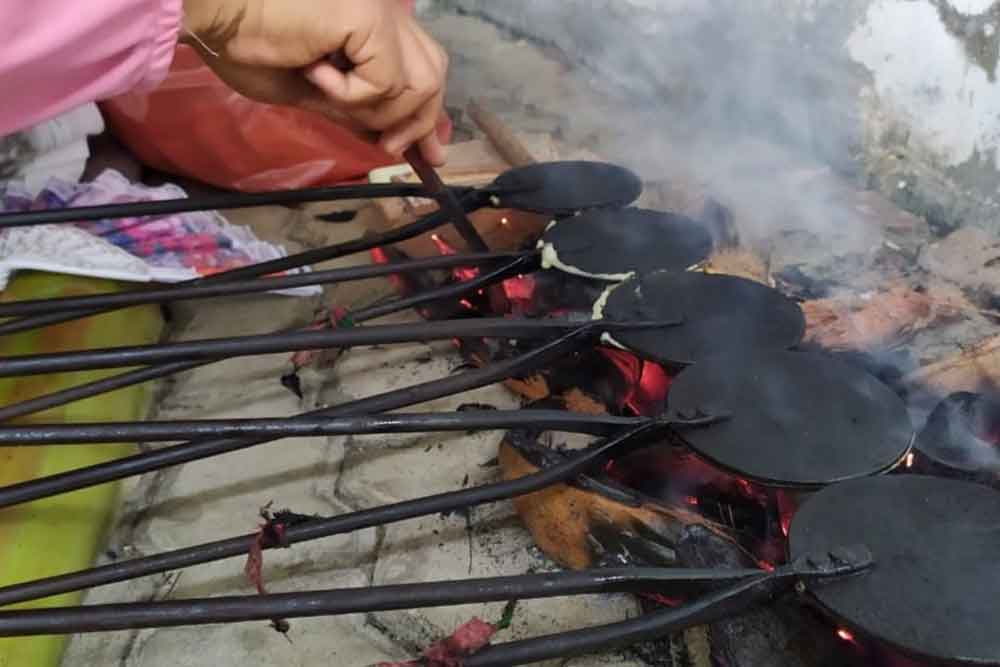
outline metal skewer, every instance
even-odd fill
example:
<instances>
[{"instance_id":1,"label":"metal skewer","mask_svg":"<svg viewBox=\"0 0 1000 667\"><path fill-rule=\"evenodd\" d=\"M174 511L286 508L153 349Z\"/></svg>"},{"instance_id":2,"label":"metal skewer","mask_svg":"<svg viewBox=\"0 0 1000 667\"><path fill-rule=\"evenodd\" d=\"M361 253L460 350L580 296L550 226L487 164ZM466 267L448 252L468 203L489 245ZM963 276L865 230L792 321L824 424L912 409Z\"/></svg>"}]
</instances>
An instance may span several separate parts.
<instances>
[{"instance_id":1,"label":"metal skewer","mask_svg":"<svg viewBox=\"0 0 1000 667\"><path fill-rule=\"evenodd\" d=\"M116 375L85 383L33 398L0 407L0 422L31 414L131 386L181 373L219 360L210 360L186 361L163 364L132 370Z\"/></svg>"},{"instance_id":2,"label":"metal skewer","mask_svg":"<svg viewBox=\"0 0 1000 667\"><path fill-rule=\"evenodd\" d=\"M559 339L521 356L483 368L331 407L305 413L299 417L339 417L360 416L400 409L480 387L539 368L592 339L607 330L599 321L580 326ZM197 440L11 485L0 487L0 507L6 507L177 465L251 447L271 441L270 438L220 438Z\"/></svg>"},{"instance_id":3,"label":"metal skewer","mask_svg":"<svg viewBox=\"0 0 1000 667\"><path fill-rule=\"evenodd\" d=\"M599 651L607 651L666 636L694 626L712 623L741 613L801 584L825 580L833 580L862 573L874 564L871 552L864 546L857 545L844 549L837 549L837 554L811 554L768 572L746 577L738 576L730 586L719 588L710 583L711 592L675 608L652 612L630 620L490 646L463 661L463 667L508 667L533 663L553 658L569 658ZM660 590L669 590L670 586L665 583Z\"/></svg>"},{"instance_id":4,"label":"metal skewer","mask_svg":"<svg viewBox=\"0 0 1000 667\"><path fill-rule=\"evenodd\" d=\"M141 368L5 406L0 407L0 421L5 421L144 382L162 378L216 362L223 359L202 360L174 362ZM517 272L522 265L531 260L519 258L492 271L471 280L405 297L397 298L356 311L347 314L351 322L358 323L443 299L457 298L465 294L502 279L512 272Z\"/></svg>"},{"instance_id":5,"label":"metal skewer","mask_svg":"<svg viewBox=\"0 0 1000 667\"><path fill-rule=\"evenodd\" d=\"M530 663L551 658L563 658L623 646L738 614L800 584L837 579L862 573L874 564L870 550L858 545L821 554L812 554L770 571L747 569L722 570L666 568L622 568L528 575L252 596L235 596L0 612L0 636L78 633L240 622L278 618L298 618L500 601L615 592L659 592L675 595L705 594L682 606L653 613L631 620L496 645L465 659L462 664L503 667Z\"/></svg>"},{"instance_id":6,"label":"metal skewer","mask_svg":"<svg viewBox=\"0 0 1000 667\"><path fill-rule=\"evenodd\" d=\"M275 205L285 205L327 201L400 197L416 197L424 194L423 186L411 184L365 184L252 193L231 192L165 200L29 211L0 214L0 228L63 223L130 217L153 217L193 211L233 209Z\"/></svg>"},{"instance_id":7,"label":"metal skewer","mask_svg":"<svg viewBox=\"0 0 1000 667\"><path fill-rule=\"evenodd\" d=\"M437 201L442 211L448 216L449 220L462 237L471 250L479 252L488 252L489 248L467 216L464 208L452 190L446 187L433 167L426 161L421 152L419 146L414 145L404 152L404 156L425 187L428 194Z\"/></svg>"},{"instance_id":8,"label":"metal skewer","mask_svg":"<svg viewBox=\"0 0 1000 667\"><path fill-rule=\"evenodd\" d=\"M669 591L672 595L685 590L703 591L739 582L756 583L767 574L760 570L673 570L666 568L615 568L600 570L515 576L292 593L234 596L136 603L91 605L40 610L0 611L0 636L21 636L41 634L60 634L242 622L279 618L301 618L521 599L533 599L597 593Z\"/></svg>"},{"instance_id":9,"label":"metal skewer","mask_svg":"<svg viewBox=\"0 0 1000 667\"><path fill-rule=\"evenodd\" d=\"M331 246L309 250L297 254L179 283L178 287L233 281L279 273L304 266L335 259L414 238L448 223L448 217L443 212L436 212L413 223L385 233L371 235ZM95 315L113 310L117 307L109 307L36 315L0 323L0 335L7 335Z\"/></svg>"},{"instance_id":10,"label":"metal skewer","mask_svg":"<svg viewBox=\"0 0 1000 667\"><path fill-rule=\"evenodd\" d=\"M477 266L502 260L531 256L533 252L497 252L442 256L385 264L367 265L277 277L262 277L247 280L139 290L123 293L27 300L0 303L0 317L25 316L86 309L124 308L136 305L267 292L306 286L332 284L411 272Z\"/></svg>"},{"instance_id":11,"label":"metal skewer","mask_svg":"<svg viewBox=\"0 0 1000 667\"><path fill-rule=\"evenodd\" d=\"M370 527L506 499L533 492L582 473L613 449L650 429L650 425L642 425L594 449L587 450L558 465L515 480L431 496L329 518L320 518L286 528L285 535L288 545ZM80 571L0 588L0 606L112 583L246 554L257 538L254 533L144 557L116 562ZM205 440L171 447L0 489L0 506L6 506L228 452L251 447L270 440L245 438ZM493 366L359 400L333 408L311 412L304 416L355 416L396 409L487 385L505 378L525 373L551 362L594 335L597 331L584 328L525 355Z\"/></svg>"},{"instance_id":12,"label":"metal skewer","mask_svg":"<svg viewBox=\"0 0 1000 667\"><path fill-rule=\"evenodd\" d=\"M51 353L0 358L0 378L50 373L133 366L180 361L231 358L264 354L335 347L342 348L361 346L430 341L469 337L540 338L567 333L579 327L581 322L564 319L531 320L527 319L484 318L476 319L429 321L398 325L379 325L338 329L327 331L298 331L287 333L252 335L155 345L129 346L61 353ZM600 326L605 332L651 329L675 325L679 322L615 322L602 320Z\"/></svg>"},{"instance_id":13,"label":"metal skewer","mask_svg":"<svg viewBox=\"0 0 1000 667\"><path fill-rule=\"evenodd\" d=\"M0 446L71 445L75 444L148 442L190 439L202 437L266 437L275 438L329 435L356 435L486 430L519 428L561 431L597 435L605 435L649 422L648 418L582 414L559 410L474 410L444 413L411 413L335 418L273 418L161 421L74 424L43 424L24 426L0 427Z\"/></svg>"}]
</instances>

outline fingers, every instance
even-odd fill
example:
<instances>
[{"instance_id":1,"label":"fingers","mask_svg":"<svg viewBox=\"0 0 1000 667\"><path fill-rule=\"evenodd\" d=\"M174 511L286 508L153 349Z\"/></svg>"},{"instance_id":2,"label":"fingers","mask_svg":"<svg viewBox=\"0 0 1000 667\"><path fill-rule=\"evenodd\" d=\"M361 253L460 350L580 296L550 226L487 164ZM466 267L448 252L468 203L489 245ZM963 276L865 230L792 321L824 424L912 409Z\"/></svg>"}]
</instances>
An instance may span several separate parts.
<instances>
[{"instance_id":1,"label":"fingers","mask_svg":"<svg viewBox=\"0 0 1000 667\"><path fill-rule=\"evenodd\" d=\"M307 68L305 72L306 78L327 96L337 105L345 109L369 107L377 105L387 96L391 93L390 88L365 79L353 72L343 73L331 64L324 62L320 62Z\"/></svg>"},{"instance_id":2,"label":"fingers","mask_svg":"<svg viewBox=\"0 0 1000 667\"><path fill-rule=\"evenodd\" d=\"M233 69L225 79L240 92L266 102L295 105L324 113L330 117L346 116L353 124L381 134L381 144L396 155L417 143L428 160L438 165L445 156L440 142L434 135L435 124L442 115L448 60L443 50L395 0L298 0L294 3L263 3L239 25L239 32L229 41L216 69ZM331 53L345 53L354 67L344 72L328 59Z\"/></svg>"},{"instance_id":3,"label":"fingers","mask_svg":"<svg viewBox=\"0 0 1000 667\"><path fill-rule=\"evenodd\" d=\"M381 145L388 151L398 155L415 143L420 143L429 160L438 164L443 158L443 150L437 138L432 138L436 123L443 113L444 89L448 60L442 48L413 21L406 16L388 32L374 32L362 45L349 50L357 65L349 72L340 71L327 62L318 63L306 69L306 76L335 106L368 129L382 133Z\"/></svg>"},{"instance_id":4,"label":"fingers","mask_svg":"<svg viewBox=\"0 0 1000 667\"><path fill-rule=\"evenodd\" d=\"M438 167L444 166L447 161L447 155L444 147L437 133L437 131L419 140L419 147L422 154L427 161L431 166Z\"/></svg>"},{"instance_id":5,"label":"fingers","mask_svg":"<svg viewBox=\"0 0 1000 667\"><path fill-rule=\"evenodd\" d=\"M441 103L437 98L441 95L443 87L442 74L431 61L411 62L407 80L399 94L394 96L388 96L372 107L355 109L354 113L360 119L366 122L371 129L385 132L417 115L427 106Z\"/></svg>"},{"instance_id":6,"label":"fingers","mask_svg":"<svg viewBox=\"0 0 1000 667\"><path fill-rule=\"evenodd\" d=\"M432 135L436 138L435 131L437 122L443 110L444 91L441 90L418 110L416 114L384 133L380 142L386 151L395 154L400 154L410 146Z\"/></svg>"},{"instance_id":7,"label":"fingers","mask_svg":"<svg viewBox=\"0 0 1000 667\"><path fill-rule=\"evenodd\" d=\"M445 82L449 60L443 49L423 32L419 31L414 42L414 49L423 53L423 65L411 71L412 85L415 91L412 101L420 102L409 115L398 113L384 116L386 120L393 120L392 125L385 129L380 143L389 153L400 154L413 144L419 143L423 154L428 161L437 166L442 165L445 160L444 150L436 132L437 123L444 114ZM395 113L403 109L393 109Z\"/></svg>"}]
</instances>

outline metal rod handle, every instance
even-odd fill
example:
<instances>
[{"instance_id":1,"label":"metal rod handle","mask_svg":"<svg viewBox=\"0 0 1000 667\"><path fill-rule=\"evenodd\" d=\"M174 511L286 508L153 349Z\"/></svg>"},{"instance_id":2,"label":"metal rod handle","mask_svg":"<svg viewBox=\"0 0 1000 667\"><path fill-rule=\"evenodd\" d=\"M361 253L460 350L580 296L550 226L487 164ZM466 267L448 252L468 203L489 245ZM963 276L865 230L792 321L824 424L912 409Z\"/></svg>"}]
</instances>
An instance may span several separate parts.
<instances>
[{"instance_id":1,"label":"metal rod handle","mask_svg":"<svg viewBox=\"0 0 1000 667\"><path fill-rule=\"evenodd\" d=\"M46 424L0 427L0 446L20 446L166 441L207 437L266 437L270 438L464 431L518 428L561 431L597 435L607 435L627 427L634 427L647 422L646 418L583 414L557 410L480 410L443 413L412 413L336 418L275 418L94 423L80 424Z\"/></svg>"},{"instance_id":2,"label":"metal rod handle","mask_svg":"<svg viewBox=\"0 0 1000 667\"><path fill-rule=\"evenodd\" d=\"M161 216L193 211L218 210L353 199L364 199L420 196L424 194L422 185L412 184L365 184L359 185L312 188L254 193L222 193L175 199L21 212L0 214L0 228L87 221L129 217Z\"/></svg>"},{"instance_id":3,"label":"metal rod handle","mask_svg":"<svg viewBox=\"0 0 1000 667\"><path fill-rule=\"evenodd\" d=\"M292 351L418 342L466 337L540 338L561 335L579 327L581 323L563 319L536 320L497 318L417 322L410 324L344 328L326 331L300 331L285 333L253 335L154 345L134 346L0 358L0 377L7 377L108 368L125 367L190 360L220 359ZM600 321L603 328L633 329L656 328L660 323L638 323L626 325Z\"/></svg>"},{"instance_id":4,"label":"metal rod handle","mask_svg":"<svg viewBox=\"0 0 1000 667\"><path fill-rule=\"evenodd\" d=\"M463 667L505 667L528 664L555 658L567 658L625 647L644 641L660 638L694 626L714 622L739 613L759 603L774 593L774 581L770 573L747 579L732 588L709 594L681 607L649 613L631 620L490 646L463 661Z\"/></svg>"},{"instance_id":5,"label":"metal rod handle","mask_svg":"<svg viewBox=\"0 0 1000 667\"><path fill-rule=\"evenodd\" d=\"M270 442L271 438L220 438L197 440L11 485L0 487L0 507L5 507L129 477ZM395 410L474 389L540 368L599 334L602 329L592 323L577 329L559 339L521 356L486 367L365 398L329 408L313 411L300 416L305 418L321 416L334 417L360 416Z\"/></svg>"},{"instance_id":6,"label":"metal rod handle","mask_svg":"<svg viewBox=\"0 0 1000 667\"><path fill-rule=\"evenodd\" d=\"M184 282L177 285L197 285L221 282L229 282L273 274L362 252L377 247L405 241L447 224L447 216L440 212L436 212L415 222L385 233L371 235L334 245L305 251L300 253ZM38 315L21 318L0 323L0 335L7 335L95 315L113 310L118 307L107 307Z\"/></svg>"},{"instance_id":7,"label":"metal rod handle","mask_svg":"<svg viewBox=\"0 0 1000 667\"><path fill-rule=\"evenodd\" d=\"M0 407L0 421L4 421L144 382L165 377L215 362L220 359L211 359L160 364L123 373L5 406ZM503 277L508 270L514 270L523 262L529 262L534 255L529 255L504 266L489 274L485 274L470 281L425 292L408 297L394 299L389 302L349 313L352 322L361 322L388 314L419 306L432 301L459 296L469 290L476 289Z\"/></svg>"},{"instance_id":8,"label":"metal rod handle","mask_svg":"<svg viewBox=\"0 0 1000 667\"><path fill-rule=\"evenodd\" d=\"M597 593L628 592L669 588L675 577L671 570L660 568L616 568L604 570L553 573L412 584L288 593L97 605L0 612L0 636L81 633L255 621L276 618L301 618L521 599L533 599ZM701 570L685 573L684 583L697 581L705 586L717 583L719 571ZM748 578L759 574L759 570L739 571Z\"/></svg>"},{"instance_id":9,"label":"metal rod handle","mask_svg":"<svg viewBox=\"0 0 1000 667\"><path fill-rule=\"evenodd\" d=\"M441 210L447 215L449 220L471 250L479 252L488 252L489 248L467 216L463 206L453 191L445 186L437 172L425 159L418 145L413 145L404 152L404 157L422 182L427 194L436 199Z\"/></svg>"},{"instance_id":10,"label":"metal rod handle","mask_svg":"<svg viewBox=\"0 0 1000 667\"><path fill-rule=\"evenodd\" d=\"M386 264L367 265L277 277L264 277L239 281L148 289L122 293L29 300L0 303L0 317L25 316L94 308L121 308L144 304L248 294L367 279L408 272L478 266L496 261L531 255L536 253L499 252L444 256Z\"/></svg>"},{"instance_id":11,"label":"metal rod handle","mask_svg":"<svg viewBox=\"0 0 1000 667\"><path fill-rule=\"evenodd\" d=\"M248 534L129 560L125 560L61 575L0 587L0 605L12 604L170 571L245 554L256 539L256 534ZM293 544L434 513L488 502L495 496L500 499L515 497L533 491L533 481L544 487L552 483L550 473L545 471L504 484L499 490L482 487L409 501L289 527L285 535L287 542ZM347 416L396 409L445 395L471 390L511 376L527 373L552 361L568 350L586 341L593 331L582 330L520 357L494 366L364 399L330 409L313 412L309 415ZM31 499L48 495L52 490L77 488L81 480L66 475L44 478L41 487L30 482L0 490L0 505L20 502L19 498ZM250 447L268 441L264 439L223 439L213 441L219 453ZM87 479L102 475L105 482L128 475L112 462L91 467ZM157 469L155 465L149 465L146 470Z\"/></svg>"},{"instance_id":12,"label":"metal rod handle","mask_svg":"<svg viewBox=\"0 0 1000 667\"><path fill-rule=\"evenodd\" d=\"M0 422L31 414L127 387L187 371L219 360L177 362L136 369L40 396L0 407Z\"/></svg>"}]
</instances>

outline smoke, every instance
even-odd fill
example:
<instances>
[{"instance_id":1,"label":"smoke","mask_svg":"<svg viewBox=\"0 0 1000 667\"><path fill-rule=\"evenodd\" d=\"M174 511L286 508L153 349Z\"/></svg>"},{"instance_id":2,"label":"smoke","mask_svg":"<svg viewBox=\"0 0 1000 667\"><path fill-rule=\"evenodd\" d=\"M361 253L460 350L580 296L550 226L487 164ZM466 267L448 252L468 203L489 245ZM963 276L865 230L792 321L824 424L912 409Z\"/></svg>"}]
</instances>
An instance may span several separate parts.
<instances>
[{"instance_id":1,"label":"smoke","mask_svg":"<svg viewBox=\"0 0 1000 667\"><path fill-rule=\"evenodd\" d=\"M856 185L863 175L856 159L864 140L860 110L862 87L868 82L866 70L851 62L845 46L871 0L559 0L507 0L501 4L481 0L451 0L446 4L478 15L561 51L575 65L571 71L596 95L567 100L568 125L598 136L596 147L602 156L634 168L649 180L693 179L735 211L742 234L761 239L787 230L806 231L821 238L823 252L862 252L880 240L877 232L837 183Z\"/></svg>"},{"instance_id":2,"label":"smoke","mask_svg":"<svg viewBox=\"0 0 1000 667\"><path fill-rule=\"evenodd\" d=\"M966 392L959 392L950 395L940 403L931 414L918 439L917 447L936 459L961 470L1000 475L1000 446L995 441L1000 435L1000 403L988 396Z\"/></svg>"},{"instance_id":3,"label":"smoke","mask_svg":"<svg viewBox=\"0 0 1000 667\"><path fill-rule=\"evenodd\" d=\"M649 182L663 182L716 198L730 210L744 246L765 247L774 273L793 266L828 287L858 292L885 288L886 277L919 278L912 261L927 238L925 223L902 212L879 193L868 191L867 159L884 151L870 134L892 124L873 117L872 91L881 90L865 63L852 60L859 44L877 44L887 26L871 23L871 15L887 7L932 6L928 0L486 0L438 0L446 12L462 11L482 18L533 46L472 31L469 23L445 23L438 34L453 51L452 99L458 107L471 97L484 97L489 108L516 121L519 131L558 129L567 146L590 148L597 156L634 168ZM963 336L976 333L972 325L960 324L947 333L940 327L912 345L917 358L934 358ZM880 186L905 199L914 184L876 172ZM907 57L904 38L890 51L873 49L883 56ZM672 208L666 196L646 200L652 208ZM889 147L909 146L907 136L886 142ZM913 27L906 23L893 27L893 37ZM913 34L913 53L921 52L920 34ZM876 357L887 365L898 366L895 357ZM918 62L935 61L933 52Z\"/></svg>"}]
</instances>

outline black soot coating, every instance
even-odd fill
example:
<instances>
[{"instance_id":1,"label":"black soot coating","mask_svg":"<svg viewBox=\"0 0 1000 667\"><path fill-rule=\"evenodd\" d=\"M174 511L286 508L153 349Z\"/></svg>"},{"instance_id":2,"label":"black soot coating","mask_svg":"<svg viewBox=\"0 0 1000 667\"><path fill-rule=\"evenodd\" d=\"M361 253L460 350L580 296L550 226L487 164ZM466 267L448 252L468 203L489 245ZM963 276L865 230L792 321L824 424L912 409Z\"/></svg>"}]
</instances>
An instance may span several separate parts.
<instances>
[{"instance_id":1,"label":"black soot coating","mask_svg":"<svg viewBox=\"0 0 1000 667\"><path fill-rule=\"evenodd\" d=\"M705 427L683 429L679 434L698 455L735 474L774 486L818 486L879 473L896 465L908 450L914 434L904 402L893 392L869 373L823 354L782 351L759 351L725 355L700 362L682 371L671 387L668 401L669 413L684 416L700 412L730 415L728 420Z\"/></svg>"},{"instance_id":2,"label":"black soot coating","mask_svg":"<svg viewBox=\"0 0 1000 667\"><path fill-rule=\"evenodd\" d=\"M584 161L561 161L540 163L510 170L500 175L491 186L499 190L508 190L512 192L497 194L501 208L508 208L558 216L593 208L626 206L636 200L642 192L642 183L638 176L629 170L613 164Z\"/></svg>"},{"instance_id":3,"label":"black soot coating","mask_svg":"<svg viewBox=\"0 0 1000 667\"><path fill-rule=\"evenodd\" d=\"M789 534L792 558L863 543L874 554L874 566L867 572L813 586L811 592L823 607L849 628L892 645L903 652L936 663L1000 666L1000 493L984 485L940 478L911 475L889 475L857 480L828 487L810 498L794 517Z\"/></svg>"},{"instance_id":4,"label":"black soot coating","mask_svg":"<svg viewBox=\"0 0 1000 667\"><path fill-rule=\"evenodd\" d=\"M603 310L605 319L617 321L658 320L679 320L681 325L662 329L615 333L615 339L623 345L653 360L670 364L689 364L725 352L764 349L789 349L800 342L805 328L804 317L799 305L776 290L752 281L734 276L706 274L694 271L676 272L660 271L628 280L613 290Z\"/></svg>"}]
</instances>

